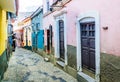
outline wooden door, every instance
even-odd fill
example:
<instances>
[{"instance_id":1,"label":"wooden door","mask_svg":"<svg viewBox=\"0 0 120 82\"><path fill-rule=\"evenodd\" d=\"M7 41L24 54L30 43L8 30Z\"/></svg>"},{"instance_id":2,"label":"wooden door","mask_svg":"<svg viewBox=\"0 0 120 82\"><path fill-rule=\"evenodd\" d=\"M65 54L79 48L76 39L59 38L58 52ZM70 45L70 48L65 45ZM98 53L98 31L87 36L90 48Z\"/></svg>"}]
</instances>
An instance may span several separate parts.
<instances>
[{"instance_id":1,"label":"wooden door","mask_svg":"<svg viewBox=\"0 0 120 82\"><path fill-rule=\"evenodd\" d=\"M47 50L49 53L50 49L50 30L48 28L47 33Z\"/></svg>"},{"instance_id":2,"label":"wooden door","mask_svg":"<svg viewBox=\"0 0 120 82\"><path fill-rule=\"evenodd\" d=\"M64 21L63 20L59 20L59 46L60 56L60 60L61 58L64 62L65 57L64 56Z\"/></svg>"},{"instance_id":3,"label":"wooden door","mask_svg":"<svg viewBox=\"0 0 120 82\"><path fill-rule=\"evenodd\" d=\"M95 23L93 22L90 22L86 23L80 23L81 33L81 47L82 61L82 66L90 70L95 71Z\"/></svg>"},{"instance_id":4,"label":"wooden door","mask_svg":"<svg viewBox=\"0 0 120 82\"><path fill-rule=\"evenodd\" d=\"M43 49L44 45L44 30L40 30L38 33L37 44L38 42L37 46L39 49Z\"/></svg>"}]
</instances>

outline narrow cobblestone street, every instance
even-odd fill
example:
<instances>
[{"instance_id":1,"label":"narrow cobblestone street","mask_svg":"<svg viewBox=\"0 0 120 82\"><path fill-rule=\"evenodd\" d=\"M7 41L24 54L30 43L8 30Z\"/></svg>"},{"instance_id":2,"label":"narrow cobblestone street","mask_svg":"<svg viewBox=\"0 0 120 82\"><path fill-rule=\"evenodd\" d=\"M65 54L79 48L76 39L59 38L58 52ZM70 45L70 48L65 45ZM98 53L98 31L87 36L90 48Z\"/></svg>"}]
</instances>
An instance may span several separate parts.
<instances>
[{"instance_id":1,"label":"narrow cobblestone street","mask_svg":"<svg viewBox=\"0 0 120 82\"><path fill-rule=\"evenodd\" d=\"M9 65L7 70L4 75L4 78L2 82L76 82L78 81L71 76L66 73L53 65L53 64L49 62L45 62L43 58L39 55L33 52L20 48L16 48L16 51L15 51L10 59Z\"/></svg>"}]
</instances>

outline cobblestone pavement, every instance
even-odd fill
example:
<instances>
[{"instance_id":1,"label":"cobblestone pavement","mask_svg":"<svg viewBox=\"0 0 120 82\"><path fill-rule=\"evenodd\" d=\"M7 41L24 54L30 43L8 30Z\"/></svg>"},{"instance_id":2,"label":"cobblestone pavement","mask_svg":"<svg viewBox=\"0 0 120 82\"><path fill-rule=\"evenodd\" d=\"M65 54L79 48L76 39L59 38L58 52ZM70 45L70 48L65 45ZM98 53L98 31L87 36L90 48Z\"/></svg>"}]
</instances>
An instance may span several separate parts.
<instances>
[{"instance_id":1,"label":"cobblestone pavement","mask_svg":"<svg viewBox=\"0 0 120 82\"><path fill-rule=\"evenodd\" d=\"M21 48L17 48L15 52L10 59L9 64L9 66L7 70L4 75L4 78L2 82L76 82L78 81L71 76L66 73L53 65L53 64L49 62L45 62L43 58L39 55L35 53Z\"/></svg>"}]
</instances>

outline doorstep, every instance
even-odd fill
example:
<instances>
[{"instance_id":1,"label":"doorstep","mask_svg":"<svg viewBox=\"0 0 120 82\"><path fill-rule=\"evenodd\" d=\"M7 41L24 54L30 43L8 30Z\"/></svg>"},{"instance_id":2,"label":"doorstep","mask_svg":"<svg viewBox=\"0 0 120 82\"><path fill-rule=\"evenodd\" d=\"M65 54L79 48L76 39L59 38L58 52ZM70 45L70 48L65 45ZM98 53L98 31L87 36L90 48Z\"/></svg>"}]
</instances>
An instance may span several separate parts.
<instances>
[{"instance_id":1,"label":"doorstep","mask_svg":"<svg viewBox=\"0 0 120 82\"><path fill-rule=\"evenodd\" d=\"M86 82L95 82L95 79L82 72L78 72L78 76L79 75L85 79L86 81L84 82L88 81Z\"/></svg>"},{"instance_id":2,"label":"doorstep","mask_svg":"<svg viewBox=\"0 0 120 82\"><path fill-rule=\"evenodd\" d=\"M56 61L57 64L63 67L65 66L65 63L62 61Z\"/></svg>"}]
</instances>

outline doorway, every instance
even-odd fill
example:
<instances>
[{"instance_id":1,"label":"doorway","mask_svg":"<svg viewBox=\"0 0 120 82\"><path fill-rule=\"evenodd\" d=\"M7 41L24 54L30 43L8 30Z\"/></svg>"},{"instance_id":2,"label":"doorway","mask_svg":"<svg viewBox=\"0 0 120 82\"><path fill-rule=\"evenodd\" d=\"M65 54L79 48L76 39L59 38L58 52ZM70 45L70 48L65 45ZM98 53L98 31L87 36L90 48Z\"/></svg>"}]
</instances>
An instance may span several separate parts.
<instances>
[{"instance_id":1,"label":"doorway","mask_svg":"<svg viewBox=\"0 0 120 82\"><path fill-rule=\"evenodd\" d=\"M88 22L84 23L80 23L81 37L81 49L82 63L82 67L86 68L94 72L95 72L95 22Z\"/></svg>"},{"instance_id":2,"label":"doorway","mask_svg":"<svg viewBox=\"0 0 120 82\"><path fill-rule=\"evenodd\" d=\"M89 82L96 82L94 81L99 82L100 80L100 76L99 78L100 74L100 28L99 13L96 11L91 11L83 13L77 18L77 26L76 30L77 40L77 70L80 70L76 73L79 75L83 77Z\"/></svg>"},{"instance_id":3,"label":"doorway","mask_svg":"<svg viewBox=\"0 0 120 82\"><path fill-rule=\"evenodd\" d=\"M65 54L64 45L64 21L63 20L59 20L59 50L60 56L60 60L64 61L65 57L64 52Z\"/></svg>"}]
</instances>

